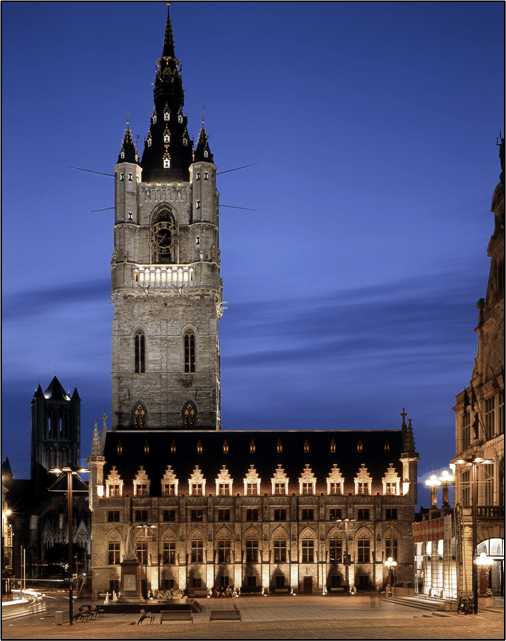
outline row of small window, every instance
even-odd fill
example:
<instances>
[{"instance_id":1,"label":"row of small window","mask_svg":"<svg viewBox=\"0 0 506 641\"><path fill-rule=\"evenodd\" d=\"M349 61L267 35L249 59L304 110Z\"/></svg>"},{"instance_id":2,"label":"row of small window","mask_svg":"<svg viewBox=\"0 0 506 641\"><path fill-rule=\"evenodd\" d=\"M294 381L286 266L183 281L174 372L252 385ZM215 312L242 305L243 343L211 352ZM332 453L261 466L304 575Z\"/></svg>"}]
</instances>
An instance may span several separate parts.
<instances>
[{"instance_id":1,"label":"row of small window","mask_svg":"<svg viewBox=\"0 0 506 641\"><path fill-rule=\"evenodd\" d=\"M217 483L217 494L220 496L232 496L232 483ZM149 496L149 488L147 483L134 483L134 496ZM300 493L303 495L316 495L315 482L300 484ZM288 495L287 483L283 483L273 483L273 495ZM204 488L202 483L192 483L190 486L190 494L193 496L204 496ZM111 497L121 496L121 488L119 484L107 483L108 496ZM246 486L246 495L252 496L256 496L260 495L259 483L248 483ZM342 483L328 483L328 493L332 495L342 495ZM389 495L398 495L397 483L384 483L384 494ZM357 483L356 494L361 495L371 495L370 484ZM176 484L163 484L163 496L176 496ZM191 412L193 408L190 406L187 410Z\"/></svg>"},{"instance_id":2,"label":"row of small window","mask_svg":"<svg viewBox=\"0 0 506 641\"><path fill-rule=\"evenodd\" d=\"M189 329L185 334L183 339L184 361L185 373L191 373L195 372L196 362L196 341L195 334ZM144 332L140 330L135 334L134 341L134 367L135 373L145 373L146 358L145 356L146 348L145 350L146 341Z\"/></svg>"},{"instance_id":3,"label":"row of small window","mask_svg":"<svg viewBox=\"0 0 506 641\"><path fill-rule=\"evenodd\" d=\"M177 521L178 510L174 509L165 509L161 511L162 521L167 522L173 522ZM300 511L300 521L314 521L317 511L313 508L302 508ZM273 521L286 521L288 512L286 508L276 508L271 511L271 517ZM205 511L202 509L191 509L188 514L191 522L200 522L204 521L204 515ZM216 510L216 520L223 522L231 521L231 510L226 508ZM260 520L260 510L256 508L248 508L245 512L246 521L251 522ZM343 510L339 508L330 508L328 514L328 521L339 521L343 520ZM140 509L134 510L134 522L148 522L148 510ZM361 521L366 520L370 520L370 508L358 508L357 513L356 520ZM385 508L385 520L397 520L397 508ZM120 510L108 510L108 522L120 522Z\"/></svg>"},{"instance_id":4,"label":"row of small window","mask_svg":"<svg viewBox=\"0 0 506 641\"><path fill-rule=\"evenodd\" d=\"M351 561L351 554L343 554L343 541L339 539L329 539L327 562L349 565ZM371 543L369 538L359 538L356 543L356 563L371 563ZM230 563L232 559L231 549L232 543L230 539L219 539L214 560L218 563ZM276 539L273 541L272 558L273 563L283 563L288 561L287 539ZM315 559L315 539L301 539L300 559L301 563L313 563ZM256 563L260 561L259 540L252 539L245 542L244 559L245 563ZM192 538L188 561L194 563L204 563L204 540ZM162 559L163 564L177 564L177 559L176 541L164 541ZM108 544L108 564L120 564L120 542L115 541ZM398 544L397 539L386 539L385 544L385 558L392 557L393 561L398 559ZM137 560L142 564L148 564L148 543L144 541L138 541L136 547Z\"/></svg>"}]
</instances>

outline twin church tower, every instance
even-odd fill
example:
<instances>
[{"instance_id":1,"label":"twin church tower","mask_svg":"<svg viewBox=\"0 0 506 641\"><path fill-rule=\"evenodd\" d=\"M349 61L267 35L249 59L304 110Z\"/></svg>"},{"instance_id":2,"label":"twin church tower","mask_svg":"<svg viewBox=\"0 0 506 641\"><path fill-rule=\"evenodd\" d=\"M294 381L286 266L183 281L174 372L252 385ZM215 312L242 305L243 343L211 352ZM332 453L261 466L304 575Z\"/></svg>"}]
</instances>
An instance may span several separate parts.
<instances>
[{"instance_id":1,"label":"twin church tower","mask_svg":"<svg viewBox=\"0 0 506 641\"><path fill-rule=\"evenodd\" d=\"M203 121L196 148L188 133L187 118L183 113L184 97L181 66L175 55L172 26L169 14L166 24L162 57L157 61L154 88L154 107L141 161L128 126L115 169L115 207L114 250L111 265L114 312L112 343L112 429L183 429L216 430L221 429L220 350L218 325L223 312L222 283L220 275L219 224L219 194L216 188L216 170Z\"/></svg>"}]
</instances>

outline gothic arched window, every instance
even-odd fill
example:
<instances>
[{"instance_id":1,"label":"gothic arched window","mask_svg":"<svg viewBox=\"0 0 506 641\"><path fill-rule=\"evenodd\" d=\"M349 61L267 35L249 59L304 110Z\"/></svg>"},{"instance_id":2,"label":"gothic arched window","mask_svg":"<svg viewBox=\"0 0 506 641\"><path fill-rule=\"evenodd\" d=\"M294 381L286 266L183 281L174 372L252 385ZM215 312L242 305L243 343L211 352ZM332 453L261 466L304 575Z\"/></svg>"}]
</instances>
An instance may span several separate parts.
<instances>
[{"instance_id":1,"label":"gothic arched window","mask_svg":"<svg viewBox=\"0 0 506 641\"><path fill-rule=\"evenodd\" d=\"M195 372L195 336L191 329L185 333L184 340L185 369L185 372Z\"/></svg>"},{"instance_id":2,"label":"gothic arched window","mask_svg":"<svg viewBox=\"0 0 506 641\"><path fill-rule=\"evenodd\" d=\"M146 412L142 404L140 402L136 407L134 411L134 428L141 429L145 428L145 424Z\"/></svg>"},{"instance_id":3,"label":"gothic arched window","mask_svg":"<svg viewBox=\"0 0 506 641\"><path fill-rule=\"evenodd\" d=\"M145 373L145 336L142 330L138 330L134 338L135 350L135 373Z\"/></svg>"},{"instance_id":4,"label":"gothic arched window","mask_svg":"<svg viewBox=\"0 0 506 641\"><path fill-rule=\"evenodd\" d=\"M195 429L196 421L196 411L192 403L188 402L183 409L183 427L186 429Z\"/></svg>"}]
</instances>

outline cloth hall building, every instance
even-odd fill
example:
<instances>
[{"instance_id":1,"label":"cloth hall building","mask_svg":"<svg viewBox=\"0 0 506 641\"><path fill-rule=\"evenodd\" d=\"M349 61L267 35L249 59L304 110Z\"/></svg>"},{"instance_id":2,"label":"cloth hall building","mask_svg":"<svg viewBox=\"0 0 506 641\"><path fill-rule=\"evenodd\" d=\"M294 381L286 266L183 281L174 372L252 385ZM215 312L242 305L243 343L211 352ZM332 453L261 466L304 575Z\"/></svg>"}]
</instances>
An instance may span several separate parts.
<instances>
[{"instance_id":1,"label":"cloth hall building","mask_svg":"<svg viewBox=\"0 0 506 641\"><path fill-rule=\"evenodd\" d=\"M417 501L417 455L410 421L393 430L259 431L221 430L219 322L223 312L219 240L219 195L216 185L216 168L203 122L196 146L188 134L180 63L175 55L171 17L167 18L162 55L156 66L153 109L141 159L127 127L115 169L115 208L114 247L111 265L114 312L112 344L112 429L95 430L90 458L90 508L92 512L92 587L94 595L113 590L132 595L171 588L211 590L221 586L253 592L277 590L323 594L348 588L384 587L388 579L387 558L396 559L395 579L412 583L414 574L411 526Z\"/></svg>"}]
</instances>

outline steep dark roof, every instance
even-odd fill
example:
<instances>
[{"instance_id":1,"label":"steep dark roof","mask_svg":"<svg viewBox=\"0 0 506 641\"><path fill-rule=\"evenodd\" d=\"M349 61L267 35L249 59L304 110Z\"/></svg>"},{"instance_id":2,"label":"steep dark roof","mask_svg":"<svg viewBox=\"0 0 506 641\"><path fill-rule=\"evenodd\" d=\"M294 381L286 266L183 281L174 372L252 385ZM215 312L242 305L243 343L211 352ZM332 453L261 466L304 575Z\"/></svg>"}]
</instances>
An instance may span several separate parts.
<instances>
[{"instance_id":1,"label":"steep dark roof","mask_svg":"<svg viewBox=\"0 0 506 641\"><path fill-rule=\"evenodd\" d=\"M112 431L107 433L104 454L106 461L104 472L106 479L114 464L125 484L123 493L133 495L132 483L142 464L151 482L150 496L161 495L161 480L169 463L179 482L179 494L188 494L188 481L197 464L206 480L206 493L215 494L215 480L224 465L234 480L234 492L243 492L243 480L252 464L262 481L261 493L271 493L271 479L279 463L289 478L289 493L298 492L298 480L307 463L317 479L317 493L326 492L326 480L335 462L345 479L344 493L354 492L354 480L363 462L372 478L372 493L382 492L382 481L390 463L402 479L402 464L400 460L403 449L402 430L340 431L173 431L140 431ZM223 445L226 440L229 447L229 453L223 453ZM249 452L252 439L255 444L255 453ZM196 453L199 440L202 445L202 454ZM357 446L359 439L364 447L358 453ZM336 452L331 452L332 439L336 445ZM278 440L282 445L282 453L277 452ZM310 451L304 452L304 445L306 440ZM149 449L149 453L143 453L146 441ZM175 444L176 452L171 452L171 442ZM385 451L385 443L388 439L389 451ZM123 452L118 453L118 442Z\"/></svg>"},{"instance_id":2,"label":"steep dark roof","mask_svg":"<svg viewBox=\"0 0 506 641\"><path fill-rule=\"evenodd\" d=\"M56 400L69 400L69 396L65 391L63 387L55 375L50 384L44 393L44 395L47 399Z\"/></svg>"}]
</instances>

